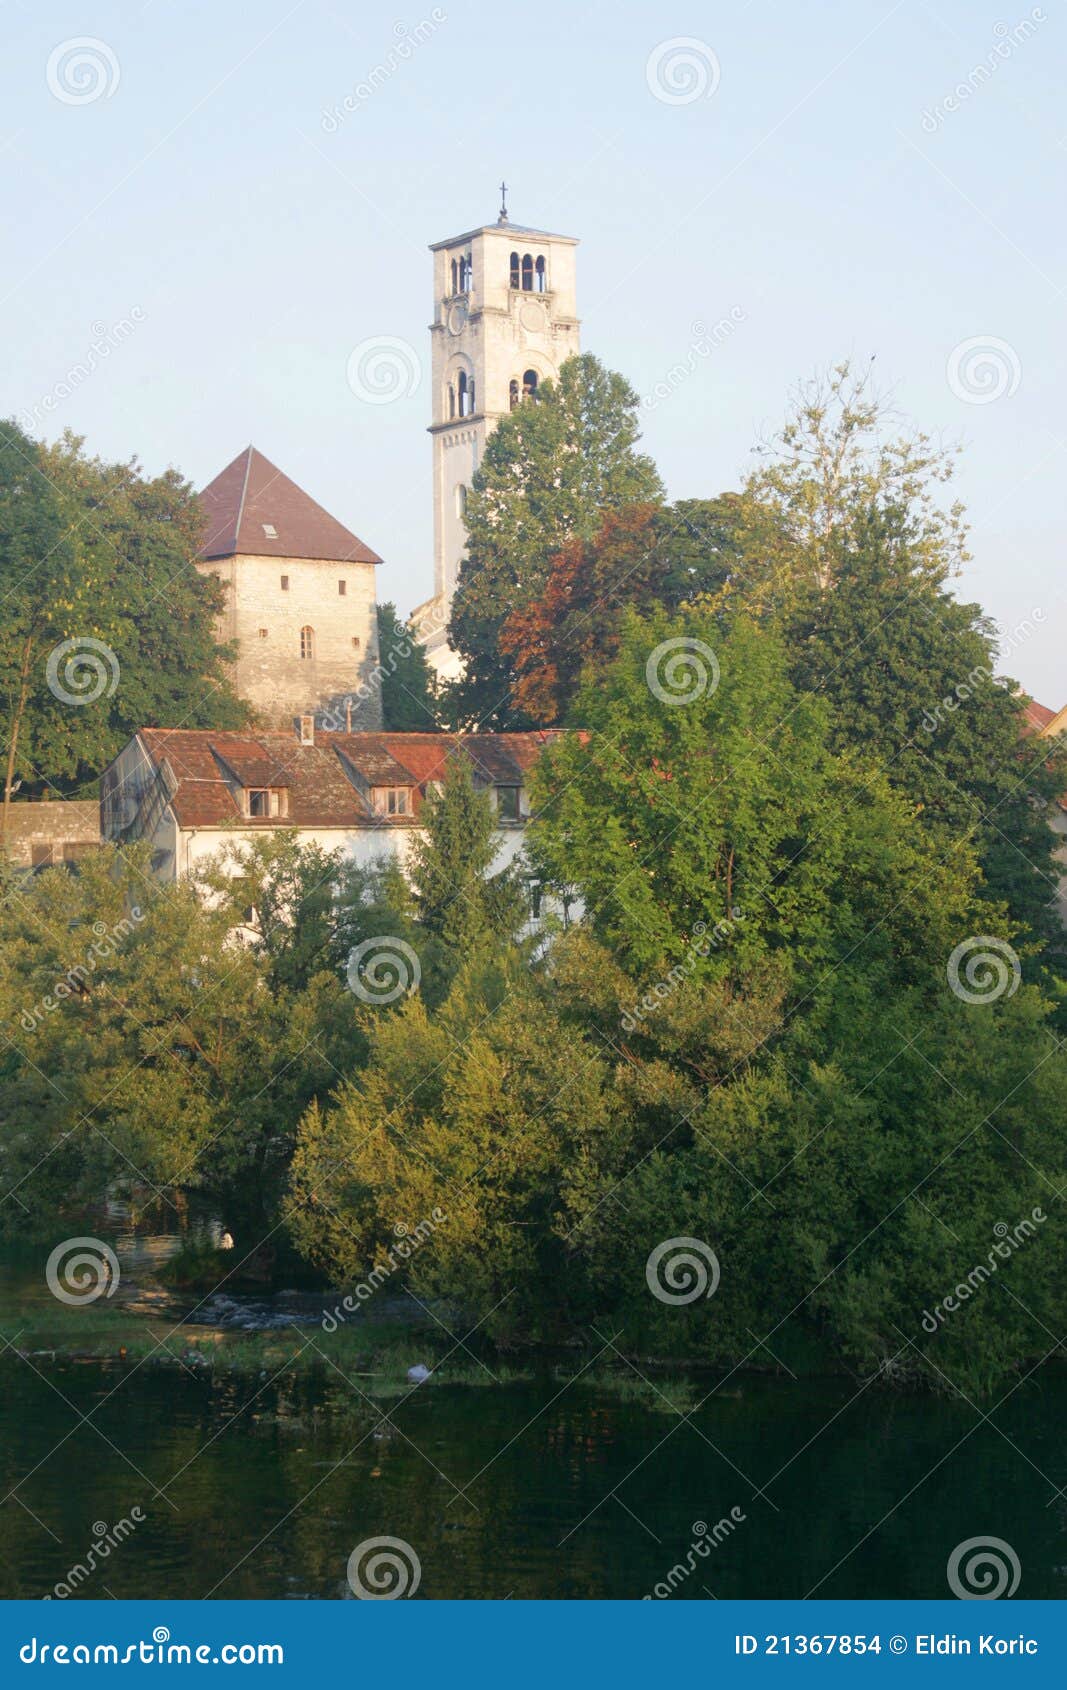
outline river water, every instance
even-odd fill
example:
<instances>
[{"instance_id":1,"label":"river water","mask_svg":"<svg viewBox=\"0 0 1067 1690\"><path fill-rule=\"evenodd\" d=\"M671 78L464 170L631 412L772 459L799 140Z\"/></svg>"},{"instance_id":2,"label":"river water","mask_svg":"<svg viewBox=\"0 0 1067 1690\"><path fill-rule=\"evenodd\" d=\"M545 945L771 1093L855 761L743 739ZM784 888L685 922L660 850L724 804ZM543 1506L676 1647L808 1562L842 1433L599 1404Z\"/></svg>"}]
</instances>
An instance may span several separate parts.
<instances>
[{"instance_id":1,"label":"river water","mask_svg":"<svg viewBox=\"0 0 1067 1690\"><path fill-rule=\"evenodd\" d=\"M948 1597L947 1561L961 1541L993 1535L1011 1547L1020 1564L1019 1597L1067 1598L1067 1378L1049 1371L1020 1386L998 1407L864 1390L848 1377L805 1381L737 1374L717 1391L711 1378L688 1380L689 1419L648 1389L636 1400L573 1360L548 1366L522 1384L449 1385L446 1371L394 1402L371 1407L352 1382L330 1369L268 1378L118 1362L27 1362L8 1349L0 1359L0 1597L40 1597L54 1590L124 1519L134 1526L76 1589L82 1596L346 1598L348 1559L361 1543L384 1536L403 1540L406 1561L420 1563L419 1598L589 1597L635 1599L658 1589L673 1598ZM246 1300L257 1324L293 1308L261 1297Z\"/></svg>"}]
</instances>

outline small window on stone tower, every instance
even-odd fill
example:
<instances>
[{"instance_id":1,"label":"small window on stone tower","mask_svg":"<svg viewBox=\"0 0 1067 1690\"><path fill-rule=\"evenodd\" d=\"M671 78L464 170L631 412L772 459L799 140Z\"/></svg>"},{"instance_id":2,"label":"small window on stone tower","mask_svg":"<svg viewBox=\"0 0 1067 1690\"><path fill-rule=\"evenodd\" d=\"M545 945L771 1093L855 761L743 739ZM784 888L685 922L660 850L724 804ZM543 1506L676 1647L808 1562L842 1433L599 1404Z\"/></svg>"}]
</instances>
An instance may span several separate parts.
<instances>
[{"instance_id":1,"label":"small window on stone tower","mask_svg":"<svg viewBox=\"0 0 1067 1690\"><path fill-rule=\"evenodd\" d=\"M520 395L519 384L516 379L512 379L509 384L509 407L512 411L517 407L520 401Z\"/></svg>"},{"instance_id":2,"label":"small window on stone tower","mask_svg":"<svg viewBox=\"0 0 1067 1690\"><path fill-rule=\"evenodd\" d=\"M535 268L535 291L543 294L546 290L546 266L544 256L539 256L536 261Z\"/></svg>"},{"instance_id":3,"label":"small window on stone tower","mask_svg":"<svg viewBox=\"0 0 1067 1690\"><path fill-rule=\"evenodd\" d=\"M469 381L465 371L461 371L458 378L458 394L459 414L462 418L472 413L472 385Z\"/></svg>"},{"instance_id":4,"label":"small window on stone tower","mask_svg":"<svg viewBox=\"0 0 1067 1690\"><path fill-rule=\"evenodd\" d=\"M268 630L265 628L260 628L258 631L259 639L266 639L268 636Z\"/></svg>"},{"instance_id":5,"label":"small window on stone tower","mask_svg":"<svg viewBox=\"0 0 1067 1690\"><path fill-rule=\"evenodd\" d=\"M512 252L510 259L510 287L514 289L520 289L520 263L519 256L516 252Z\"/></svg>"},{"instance_id":6,"label":"small window on stone tower","mask_svg":"<svg viewBox=\"0 0 1067 1690\"><path fill-rule=\"evenodd\" d=\"M282 575L280 578L280 590L287 593L290 584L288 575Z\"/></svg>"},{"instance_id":7,"label":"small window on stone tower","mask_svg":"<svg viewBox=\"0 0 1067 1690\"><path fill-rule=\"evenodd\" d=\"M467 506L467 487L463 484L457 484L455 491L455 503L456 513L461 519L465 517Z\"/></svg>"},{"instance_id":8,"label":"small window on stone tower","mask_svg":"<svg viewBox=\"0 0 1067 1690\"><path fill-rule=\"evenodd\" d=\"M522 291L533 291L533 260L530 254L525 254L522 259Z\"/></svg>"},{"instance_id":9,"label":"small window on stone tower","mask_svg":"<svg viewBox=\"0 0 1067 1690\"><path fill-rule=\"evenodd\" d=\"M467 294L471 291L472 281L472 260L469 254L460 259L459 268L459 291L463 294Z\"/></svg>"},{"instance_id":10,"label":"small window on stone tower","mask_svg":"<svg viewBox=\"0 0 1067 1690\"><path fill-rule=\"evenodd\" d=\"M342 579L338 581L338 592L339 596L345 596L347 592L347 581Z\"/></svg>"},{"instance_id":11,"label":"small window on stone tower","mask_svg":"<svg viewBox=\"0 0 1067 1690\"><path fill-rule=\"evenodd\" d=\"M300 653L301 659L309 660L314 658L315 652L315 639L314 630L309 626L304 625L300 632Z\"/></svg>"},{"instance_id":12,"label":"small window on stone tower","mask_svg":"<svg viewBox=\"0 0 1067 1690\"><path fill-rule=\"evenodd\" d=\"M527 369L523 375L523 397L526 398L536 395L538 384L538 374L536 370L532 369Z\"/></svg>"},{"instance_id":13,"label":"small window on stone tower","mask_svg":"<svg viewBox=\"0 0 1067 1690\"><path fill-rule=\"evenodd\" d=\"M459 291L458 284L458 267L457 262L454 258L451 262L451 289L453 296Z\"/></svg>"},{"instance_id":14,"label":"small window on stone tower","mask_svg":"<svg viewBox=\"0 0 1067 1690\"><path fill-rule=\"evenodd\" d=\"M448 408L450 420L456 416L456 397L454 385L449 384L448 391Z\"/></svg>"}]
</instances>

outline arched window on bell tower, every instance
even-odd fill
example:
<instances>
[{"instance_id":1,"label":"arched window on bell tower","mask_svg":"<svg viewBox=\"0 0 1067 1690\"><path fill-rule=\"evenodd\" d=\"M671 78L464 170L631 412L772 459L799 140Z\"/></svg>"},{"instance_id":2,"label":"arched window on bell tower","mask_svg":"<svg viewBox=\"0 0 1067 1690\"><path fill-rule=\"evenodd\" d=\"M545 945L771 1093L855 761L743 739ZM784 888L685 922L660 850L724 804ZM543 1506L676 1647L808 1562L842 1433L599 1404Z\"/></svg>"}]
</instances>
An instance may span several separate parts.
<instances>
[{"instance_id":1,"label":"arched window on bell tower","mask_svg":"<svg viewBox=\"0 0 1067 1690\"><path fill-rule=\"evenodd\" d=\"M448 387L448 412L450 420L455 418L456 414L456 393L454 385L450 383Z\"/></svg>"},{"instance_id":2,"label":"arched window on bell tower","mask_svg":"<svg viewBox=\"0 0 1067 1690\"><path fill-rule=\"evenodd\" d=\"M538 256L535 265L535 278L534 291L542 294L546 292L546 264L544 256Z\"/></svg>"},{"instance_id":3,"label":"arched window on bell tower","mask_svg":"<svg viewBox=\"0 0 1067 1690\"><path fill-rule=\"evenodd\" d=\"M510 287L516 290L520 288L520 262L518 252L512 252L510 256Z\"/></svg>"},{"instance_id":4,"label":"arched window on bell tower","mask_svg":"<svg viewBox=\"0 0 1067 1690\"><path fill-rule=\"evenodd\" d=\"M472 256L468 253L459 259L459 293L464 294L470 293L472 282Z\"/></svg>"},{"instance_id":5,"label":"arched window on bell tower","mask_svg":"<svg viewBox=\"0 0 1067 1690\"><path fill-rule=\"evenodd\" d=\"M458 278L458 267L456 258L451 260L451 289L453 296L459 291Z\"/></svg>"},{"instance_id":6,"label":"arched window on bell tower","mask_svg":"<svg viewBox=\"0 0 1067 1690\"><path fill-rule=\"evenodd\" d=\"M520 391L517 379L512 379L509 384L509 409L514 410L520 402Z\"/></svg>"},{"instance_id":7,"label":"arched window on bell tower","mask_svg":"<svg viewBox=\"0 0 1067 1690\"><path fill-rule=\"evenodd\" d=\"M537 392L539 375L535 369L530 368L523 372L523 398L534 397Z\"/></svg>"},{"instance_id":8,"label":"arched window on bell tower","mask_svg":"<svg viewBox=\"0 0 1067 1690\"><path fill-rule=\"evenodd\" d=\"M525 254L522 259L522 291L533 291L533 260L531 254Z\"/></svg>"}]
</instances>

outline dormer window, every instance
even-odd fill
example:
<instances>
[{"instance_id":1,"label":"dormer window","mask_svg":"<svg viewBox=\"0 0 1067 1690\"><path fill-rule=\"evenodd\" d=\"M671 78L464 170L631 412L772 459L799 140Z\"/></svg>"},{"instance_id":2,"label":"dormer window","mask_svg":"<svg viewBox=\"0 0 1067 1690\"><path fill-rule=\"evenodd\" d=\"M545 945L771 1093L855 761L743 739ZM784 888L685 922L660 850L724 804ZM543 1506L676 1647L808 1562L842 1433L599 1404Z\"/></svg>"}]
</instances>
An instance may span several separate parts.
<instances>
[{"instance_id":1,"label":"dormer window","mask_svg":"<svg viewBox=\"0 0 1067 1690\"><path fill-rule=\"evenodd\" d=\"M405 816L411 813L410 788L402 786L385 787L380 786L371 788L372 808L377 815L392 817L397 816Z\"/></svg>"},{"instance_id":2,"label":"dormer window","mask_svg":"<svg viewBox=\"0 0 1067 1690\"><path fill-rule=\"evenodd\" d=\"M245 793L247 816L252 819L266 819L286 816L288 794L286 788L248 788Z\"/></svg>"},{"instance_id":3,"label":"dormer window","mask_svg":"<svg viewBox=\"0 0 1067 1690\"><path fill-rule=\"evenodd\" d=\"M496 806L498 819L503 822L518 823L521 819L520 796L521 789L517 786L497 786L495 790L496 794Z\"/></svg>"}]
</instances>

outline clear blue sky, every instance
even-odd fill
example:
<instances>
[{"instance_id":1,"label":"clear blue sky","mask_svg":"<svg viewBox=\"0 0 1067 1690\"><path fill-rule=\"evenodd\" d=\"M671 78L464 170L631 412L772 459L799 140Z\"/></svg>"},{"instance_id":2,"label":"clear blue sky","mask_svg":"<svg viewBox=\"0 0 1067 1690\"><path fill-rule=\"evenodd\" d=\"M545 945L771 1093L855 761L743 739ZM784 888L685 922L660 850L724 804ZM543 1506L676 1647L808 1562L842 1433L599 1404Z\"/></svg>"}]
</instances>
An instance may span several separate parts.
<instances>
[{"instance_id":1,"label":"clear blue sky","mask_svg":"<svg viewBox=\"0 0 1067 1690\"><path fill-rule=\"evenodd\" d=\"M694 329L734 314L734 329L646 419L645 439L674 497L711 495L738 482L757 431L780 420L791 383L842 354L876 358L881 381L922 426L968 443L958 487L972 514L974 559L959 587L1005 625L1044 615L1005 666L1051 707L1067 702L1062 494L1067 475L1064 309L1065 36L1063 7L1007 9L966 0L830 0L821 4L560 3L523 6L456 0L430 5L157 0L60 4L6 0L3 66L3 413L37 412L46 437L71 426L108 458L138 453L150 472L174 464L201 486L251 440L384 556L378 591L405 610L432 590L428 366L431 268L426 244L496 216L496 183L506 175L514 220L578 235L582 342L647 394L690 354ZM423 364L416 390L386 406L360 402L345 379L352 347L377 335L410 342ZM710 95L672 104L650 92L648 57L672 37L695 37L697 65ZM976 405L953 391L946 364L960 343L993 337L996 399ZM332 132L323 122L421 20L432 22L420 44ZM103 92L88 102L65 58L48 68L59 44L87 35ZM92 375L43 411L101 332L110 349ZM943 103L963 83L957 111Z\"/></svg>"}]
</instances>

